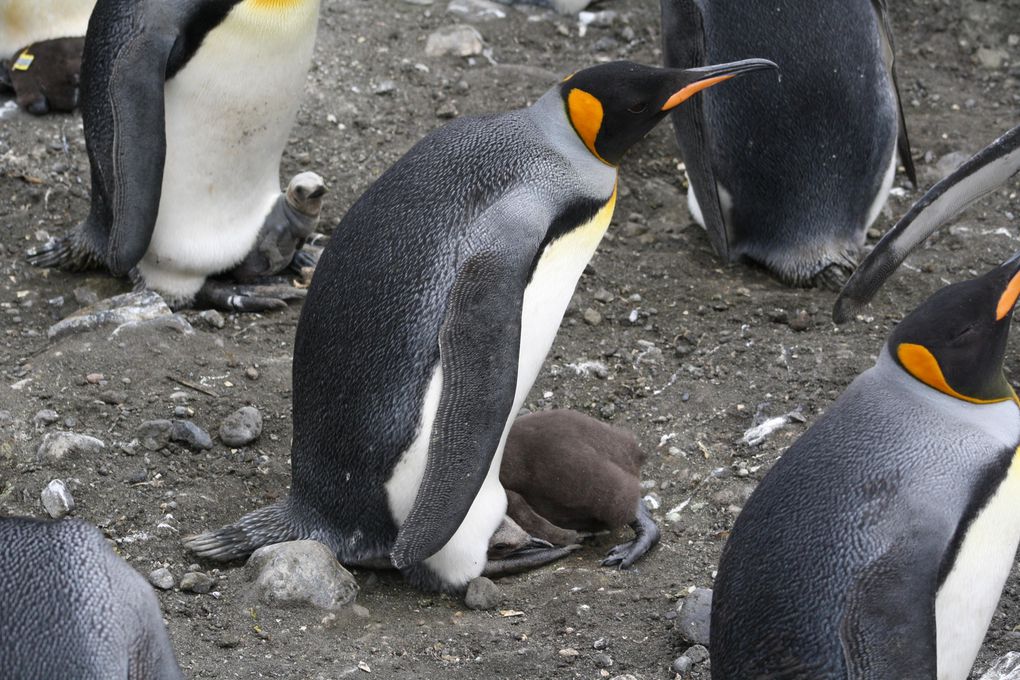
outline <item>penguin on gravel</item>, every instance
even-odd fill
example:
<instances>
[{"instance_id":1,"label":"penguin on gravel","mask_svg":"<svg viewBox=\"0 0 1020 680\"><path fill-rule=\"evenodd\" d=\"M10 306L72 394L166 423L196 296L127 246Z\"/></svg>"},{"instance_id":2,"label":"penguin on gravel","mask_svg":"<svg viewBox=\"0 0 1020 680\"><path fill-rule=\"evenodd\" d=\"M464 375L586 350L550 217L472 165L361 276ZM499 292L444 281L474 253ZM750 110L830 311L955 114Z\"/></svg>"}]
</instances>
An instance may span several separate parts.
<instances>
[{"instance_id":1,"label":"penguin on gravel","mask_svg":"<svg viewBox=\"0 0 1020 680\"><path fill-rule=\"evenodd\" d=\"M723 260L756 262L788 285L840 287L855 266L866 232L884 205L893 181L898 154L913 185L916 179L894 71L893 44L886 0L849 0L820 6L813 0L774 0L770 2L708 2L704 0L661 0L665 65L684 68L751 55L768 57L779 65L782 75L778 86L760 81L706 94L673 113L674 130L690 183L688 198L691 214L706 230L715 251Z\"/></svg>"},{"instance_id":2,"label":"penguin on gravel","mask_svg":"<svg viewBox=\"0 0 1020 680\"><path fill-rule=\"evenodd\" d=\"M567 408L527 414L514 420L506 442L499 478L508 498L507 516L535 537L559 545L569 545L577 542L580 533L612 530L629 525L636 534L633 540L614 547L602 562L604 566L630 567L658 542L661 533L641 499L640 468L646 458L633 434Z\"/></svg>"},{"instance_id":3,"label":"penguin on gravel","mask_svg":"<svg viewBox=\"0 0 1020 680\"><path fill-rule=\"evenodd\" d=\"M23 518L0 518L0 657L0 677L9 680L36 680L41 678L183 680L155 594L144 578L115 554L98 530L82 521L73 519L54 522Z\"/></svg>"},{"instance_id":4,"label":"penguin on gravel","mask_svg":"<svg viewBox=\"0 0 1020 680\"><path fill-rule=\"evenodd\" d=\"M116 275L131 274L138 284L161 293L173 306L201 304L237 311L259 311L286 306L286 300L303 296L304 291L281 284L251 285L210 278L230 271L255 250L286 250L296 270L315 262L297 245L275 241L290 230L262 227L285 211L287 198L279 189L279 163L299 105L315 39L320 0L98 0L86 39L82 69L82 114L92 173L92 200L89 216L63 239L54 239L28 254L33 265L74 270L103 265ZM325 190L319 177L310 197L318 198ZM303 217L294 229L305 230Z\"/></svg>"},{"instance_id":5,"label":"penguin on gravel","mask_svg":"<svg viewBox=\"0 0 1020 680\"><path fill-rule=\"evenodd\" d=\"M1015 304L1020 296L1020 252L985 275L938 290L893 329L876 365L859 376L825 414L788 450L763 479L738 518L722 554L714 592L711 627L712 679L765 678L918 678L960 680L967 678L1013 563L1020 538L1020 404L1002 369ZM953 183L936 185L909 214L922 231L930 229L1018 170L1001 143L961 168ZM860 275L884 279L889 272L869 266ZM908 225L893 232L916 245Z\"/></svg>"},{"instance_id":6,"label":"penguin on gravel","mask_svg":"<svg viewBox=\"0 0 1020 680\"><path fill-rule=\"evenodd\" d=\"M329 544L344 564L386 556L419 588L458 591L484 570L488 541L503 519L507 499L499 480L501 456L509 427L541 368L578 279L609 224L616 198L617 166L625 152L694 92L742 73L775 66L761 59L683 71L616 61L579 71L552 88L531 107L506 113L457 120L428 135L380 177L346 214L323 254L302 312L295 341L292 488L289 498L249 514L235 524L186 541L196 554L220 560L236 559L265 544L305 537Z\"/></svg>"}]
</instances>

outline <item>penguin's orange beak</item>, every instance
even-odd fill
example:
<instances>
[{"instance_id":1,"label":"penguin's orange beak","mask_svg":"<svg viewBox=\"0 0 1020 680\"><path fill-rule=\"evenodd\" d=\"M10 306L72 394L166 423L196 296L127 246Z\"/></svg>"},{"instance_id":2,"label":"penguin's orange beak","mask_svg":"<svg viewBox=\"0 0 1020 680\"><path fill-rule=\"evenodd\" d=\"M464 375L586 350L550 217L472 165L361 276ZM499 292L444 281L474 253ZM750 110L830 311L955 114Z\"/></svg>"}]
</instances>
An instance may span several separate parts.
<instances>
[{"instance_id":1,"label":"penguin's orange beak","mask_svg":"<svg viewBox=\"0 0 1020 680\"><path fill-rule=\"evenodd\" d=\"M753 71L765 69L779 69L774 62L764 59L748 59L740 61L711 66L688 69L682 72L685 82L684 86L669 97L662 107L660 111L669 111L684 102L696 93L737 76Z\"/></svg>"},{"instance_id":2,"label":"penguin's orange beak","mask_svg":"<svg viewBox=\"0 0 1020 680\"><path fill-rule=\"evenodd\" d=\"M996 313L996 320L999 321L1006 317L1015 306L1020 296L1020 271L1010 279L998 302Z\"/></svg>"}]
</instances>

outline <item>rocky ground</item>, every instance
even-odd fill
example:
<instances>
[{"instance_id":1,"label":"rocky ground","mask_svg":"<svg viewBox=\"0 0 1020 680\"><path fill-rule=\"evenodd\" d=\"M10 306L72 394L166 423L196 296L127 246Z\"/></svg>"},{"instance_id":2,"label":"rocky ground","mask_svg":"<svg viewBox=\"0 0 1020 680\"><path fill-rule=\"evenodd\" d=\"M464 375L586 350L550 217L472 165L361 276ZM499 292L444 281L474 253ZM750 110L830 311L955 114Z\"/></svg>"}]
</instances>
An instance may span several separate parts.
<instances>
[{"instance_id":1,"label":"rocky ground","mask_svg":"<svg viewBox=\"0 0 1020 680\"><path fill-rule=\"evenodd\" d=\"M548 569L499 581L497 609L474 612L458 598L417 593L391 574L357 571L358 604L335 613L272 609L251 600L243 569L199 565L182 549L180 537L223 524L286 493L289 484L290 364L299 305L266 316L188 313L114 333L107 326L48 338L49 326L83 306L130 288L102 274L72 275L28 268L22 253L51 234L61 234L85 215L88 205L88 168L79 116L32 119L0 106L0 514L45 516L40 494L55 479L46 501L55 512L73 495L74 514L100 526L125 558L145 575L158 569L161 603L183 668L193 678L334 678L367 674L398 678L674 678L671 664L691 646L680 634L676 609L698 587L711 587L718 555L741 506L777 457L875 357L890 327L933 289L983 271L1017 249L1017 182L995 193L911 258L862 319L841 328L830 323L831 291L786 289L758 270L721 266L687 213L672 132L664 125L633 150L624 165L615 222L585 276L527 407L576 409L635 431L650 458L643 472L648 501L664 529L661 545L630 573L600 568L597 559L621 536L607 536ZM451 117L527 105L565 74L596 61L623 57L653 63L660 61L657 2L606 0L593 8L614 12L583 28L576 19L528 7L468 18L448 10L446 0L324 0L315 61L283 170L287 177L304 168L321 172L331 189L323 218L328 232L359 194L419 137ZM1020 6L1010 1L903 0L892 4L906 114L923 187L1017 122L1020 105ZM1020 646L1020 605L1014 572L975 668L975 678L1001 653ZM476 28L484 51L471 57L429 56L426 40L434 31L464 22ZM219 430L226 417L248 404L261 414L261 436L246 445ZM901 179L872 239L919 195ZM790 422L755 446L740 441L745 431L769 418L788 414ZM708 678L710 665L694 648L685 678ZM59 431L90 438L65 451ZM1020 364L1014 356L1007 363L1015 384Z\"/></svg>"}]
</instances>

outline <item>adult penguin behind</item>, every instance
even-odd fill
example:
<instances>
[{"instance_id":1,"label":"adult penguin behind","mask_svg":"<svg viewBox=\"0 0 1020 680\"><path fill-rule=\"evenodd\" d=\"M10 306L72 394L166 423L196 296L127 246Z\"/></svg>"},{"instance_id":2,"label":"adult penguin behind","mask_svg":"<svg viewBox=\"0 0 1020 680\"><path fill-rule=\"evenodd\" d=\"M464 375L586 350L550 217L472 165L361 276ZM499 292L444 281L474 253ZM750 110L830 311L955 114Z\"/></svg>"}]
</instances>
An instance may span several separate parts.
<instances>
[{"instance_id":1,"label":"adult penguin behind","mask_svg":"<svg viewBox=\"0 0 1020 680\"><path fill-rule=\"evenodd\" d=\"M0 651L0 677L9 680L37 680L42 678L91 679L183 680L155 595L144 578L113 552L99 530L75 518L54 522L22 518L0 518Z\"/></svg>"},{"instance_id":2,"label":"adult penguin behind","mask_svg":"<svg viewBox=\"0 0 1020 680\"><path fill-rule=\"evenodd\" d=\"M279 165L302 95L316 32L320 0L98 0L87 34L82 67L82 116L93 181L90 214L63 239L54 239L28 254L33 265L77 270L100 265L116 275L131 274L138 284L158 291L175 307L196 302L235 311L259 311L286 306L286 300L303 296L304 292L286 284L242 285L230 279L229 272L254 251L273 252L286 248L295 269L314 263L312 256L291 243L291 232L304 232L307 220L299 211L289 210L287 196L280 191ZM317 175L313 186L300 189L314 205L316 221L323 184ZM274 223L279 217L297 218L291 230ZM211 277L227 273L226 281Z\"/></svg>"},{"instance_id":3,"label":"adult penguin behind","mask_svg":"<svg viewBox=\"0 0 1020 680\"><path fill-rule=\"evenodd\" d=\"M251 513L233 525L188 540L187 545L198 554L223 561L240 557L265 544L307 536L325 542L345 565L388 556L412 583L423 589L460 590L485 567L487 542L503 518L507 499L498 477L507 430L540 370L579 277L610 222L616 198L617 166L625 152L694 92L739 74L775 66L762 59L682 71L615 61L579 71L551 89L528 109L455 121L426 136L371 186L344 217L323 255L301 314L295 345L292 489L288 499Z\"/></svg>"},{"instance_id":4,"label":"adult penguin behind","mask_svg":"<svg viewBox=\"0 0 1020 680\"><path fill-rule=\"evenodd\" d=\"M778 87L758 81L743 87L710 92L672 114L679 148L690 179L688 198L691 214L707 231L715 252L726 261L756 262L788 285L808 286L820 284L838 288L854 268L866 231L883 207L895 175L897 150L912 184L916 182L894 71L892 34L885 0L849 0L820 6L813 0L785 0L741 2L709 2L705 0L661 0L664 59L667 66L683 68L755 54L775 61L783 73Z\"/></svg>"}]
</instances>

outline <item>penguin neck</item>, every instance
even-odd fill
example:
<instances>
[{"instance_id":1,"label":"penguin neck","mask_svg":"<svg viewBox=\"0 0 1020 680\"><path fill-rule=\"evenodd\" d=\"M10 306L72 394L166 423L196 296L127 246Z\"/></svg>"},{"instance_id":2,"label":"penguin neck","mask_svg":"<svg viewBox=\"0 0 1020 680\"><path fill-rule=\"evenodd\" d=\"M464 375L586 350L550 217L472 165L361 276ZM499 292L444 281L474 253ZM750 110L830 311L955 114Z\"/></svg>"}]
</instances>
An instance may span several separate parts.
<instances>
[{"instance_id":1,"label":"penguin neck","mask_svg":"<svg viewBox=\"0 0 1020 680\"><path fill-rule=\"evenodd\" d=\"M610 165L593 155L570 123L563 100L558 87L553 87L526 111L544 137L546 144L567 161L586 182L591 184L594 193L602 197L609 196L616 185L618 170L616 166Z\"/></svg>"}]
</instances>

